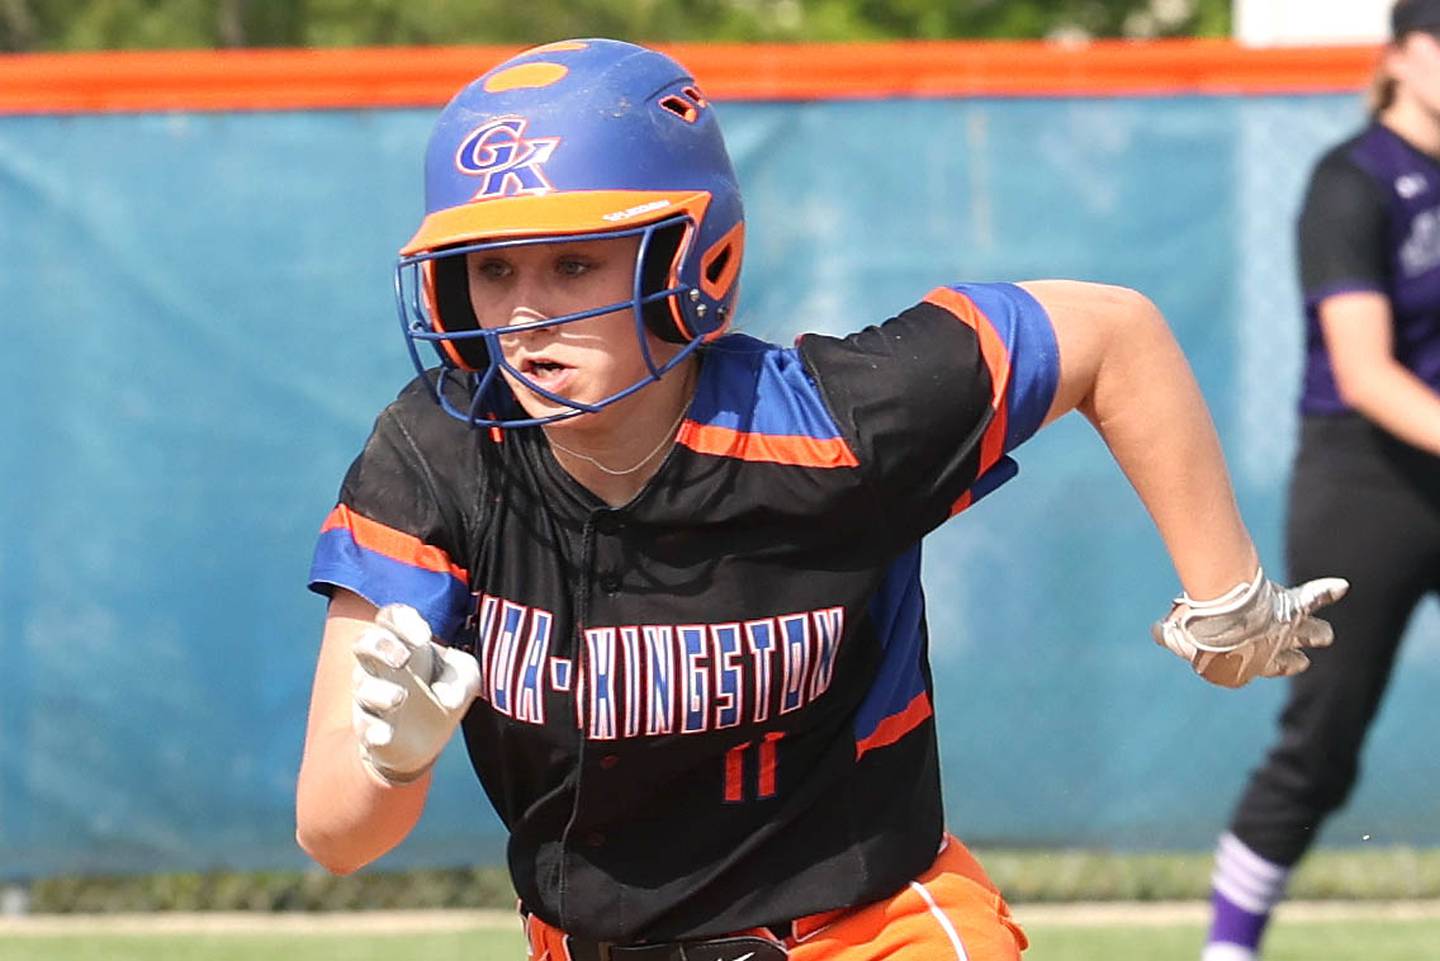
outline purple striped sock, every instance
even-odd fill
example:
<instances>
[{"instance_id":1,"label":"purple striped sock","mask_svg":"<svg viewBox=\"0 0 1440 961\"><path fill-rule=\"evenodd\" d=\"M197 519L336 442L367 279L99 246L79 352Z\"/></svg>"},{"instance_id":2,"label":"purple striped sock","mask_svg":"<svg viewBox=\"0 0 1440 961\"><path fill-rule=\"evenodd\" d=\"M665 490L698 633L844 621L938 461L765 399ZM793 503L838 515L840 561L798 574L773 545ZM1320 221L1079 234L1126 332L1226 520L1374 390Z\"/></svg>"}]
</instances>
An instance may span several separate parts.
<instances>
[{"instance_id":1,"label":"purple striped sock","mask_svg":"<svg viewBox=\"0 0 1440 961\"><path fill-rule=\"evenodd\" d=\"M1270 914L1255 914L1240 908L1216 891L1212 893L1213 918L1207 943L1224 942L1241 945L1253 950L1257 949Z\"/></svg>"},{"instance_id":2,"label":"purple striped sock","mask_svg":"<svg viewBox=\"0 0 1440 961\"><path fill-rule=\"evenodd\" d=\"M1290 873L1290 867L1268 861L1247 846L1232 833L1227 832L1219 838L1212 882L1213 919L1207 944L1215 945L1233 945L1253 955L1257 950L1273 908L1283 897Z\"/></svg>"}]
</instances>

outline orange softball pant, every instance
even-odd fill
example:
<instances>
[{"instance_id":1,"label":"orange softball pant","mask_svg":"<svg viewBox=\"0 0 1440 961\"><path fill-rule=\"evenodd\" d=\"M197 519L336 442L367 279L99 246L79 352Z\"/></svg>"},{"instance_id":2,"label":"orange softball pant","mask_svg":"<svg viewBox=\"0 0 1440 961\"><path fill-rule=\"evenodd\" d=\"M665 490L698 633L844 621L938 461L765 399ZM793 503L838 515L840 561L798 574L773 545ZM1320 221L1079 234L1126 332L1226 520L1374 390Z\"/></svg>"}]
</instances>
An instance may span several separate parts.
<instances>
[{"instance_id":1,"label":"orange softball pant","mask_svg":"<svg viewBox=\"0 0 1440 961\"><path fill-rule=\"evenodd\" d=\"M947 836L933 865L891 897L855 907L794 919L791 935L780 942L787 949L788 961L1017 961L1029 942L1006 903L975 858L956 838ZM571 961L564 932L531 915L526 924L530 961ZM771 933L762 929L735 933L771 938Z\"/></svg>"}]
</instances>

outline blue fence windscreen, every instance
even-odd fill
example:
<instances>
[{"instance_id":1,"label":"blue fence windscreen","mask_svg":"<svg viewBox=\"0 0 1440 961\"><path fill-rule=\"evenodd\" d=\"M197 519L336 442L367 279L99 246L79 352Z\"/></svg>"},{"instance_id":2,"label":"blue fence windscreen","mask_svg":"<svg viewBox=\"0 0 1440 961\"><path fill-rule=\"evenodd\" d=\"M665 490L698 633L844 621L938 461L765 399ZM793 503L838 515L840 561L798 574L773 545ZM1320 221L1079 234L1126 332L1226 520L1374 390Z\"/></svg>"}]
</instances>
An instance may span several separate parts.
<instances>
[{"instance_id":1,"label":"blue fence windscreen","mask_svg":"<svg viewBox=\"0 0 1440 961\"><path fill-rule=\"evenodd\" d=\"M297 867L305 862L293 843L293 790L324 603L303 589L313 538L375 414L410 376L389 287L394 253L420 219L421 157L433 110L0 117L0 735L0 879L80 872ZM786 343L800 330L844 331L891 316L939 283L1052 277L1086 278L1141 288L1167 312L1214 409L1243 506L1268 566L1279 571L1283 490L1294 445L1300 328L1291 224L1307 170L1322 148L1364 120L1354 96L955 100L721 104L750 212L739 327ZM924 555L950 828L973 844L1078 845L1136 849L1209 847L1270 737L1283 688L1272 682L1229 693L1204 684L1149 640L1148 626L1176 589L1175 577L1141 507L1089 426L1072 416L1020 450L1021 477L933 536ZM1440 727L1440 635L1432 603L1416 619L1368 751L1363 787L1323 836L1331 844L1440 842L1440 764L1404 734ZM459 749L449 750L420 828L383 866L498 862L504 837Z\"/></svg>"}]
</instances>

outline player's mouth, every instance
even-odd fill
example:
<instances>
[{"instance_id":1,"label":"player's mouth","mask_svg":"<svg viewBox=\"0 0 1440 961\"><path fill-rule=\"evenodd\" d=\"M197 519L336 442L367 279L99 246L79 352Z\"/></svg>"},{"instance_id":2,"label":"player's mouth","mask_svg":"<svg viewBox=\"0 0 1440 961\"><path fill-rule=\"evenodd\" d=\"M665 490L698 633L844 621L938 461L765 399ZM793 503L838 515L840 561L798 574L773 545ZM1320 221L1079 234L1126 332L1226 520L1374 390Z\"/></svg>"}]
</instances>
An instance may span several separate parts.
<instances>
[{"instance_id":1,"label":"player's mouth","mask_svg":"<svg viewBox=\"0 0 1440 961\"><path fill-rule=\"evenodd\" d=\"M524 378L534 385L552 393L559 393L569 380L574 368L546 358L529 358L522 362L519 369Z\"/></svg>"}]
</instances>

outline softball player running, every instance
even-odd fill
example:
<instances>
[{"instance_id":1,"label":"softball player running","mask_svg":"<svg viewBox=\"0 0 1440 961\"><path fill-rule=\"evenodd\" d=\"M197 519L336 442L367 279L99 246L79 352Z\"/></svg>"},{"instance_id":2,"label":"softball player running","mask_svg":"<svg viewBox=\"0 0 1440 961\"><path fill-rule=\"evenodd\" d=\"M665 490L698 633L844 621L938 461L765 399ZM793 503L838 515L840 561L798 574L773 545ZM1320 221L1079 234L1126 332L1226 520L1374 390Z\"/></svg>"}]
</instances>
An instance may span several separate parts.
<instances>
[{"instance_id":1,"label":"softball player running","mask_svg":"<svg viewBox=\"0 0 1440 961\"><path fill-rule=\"evenodd\" d=\"M999 893L943 820L920 572L921 538L1016 473L1009 453L1044 424L1077 407L1093 422L1153 516L1185 588L1155 636L1207 678L1228 685L1304 669L1305 647L1329 644L1328 626L1308 615L1344 590L1334 579L1286 589L1265 578L1233 500L1217 438L1189 369L1156 308L1133 290L1062 281L939 287L892 318L843 338L808 335L788 349L730 332L745 240L741 199L711 103L680 64L652 50L611 40L576 40L535 48L499 65L459 92L436 123L426 159L426 216L401 253L396 284L406 341L419 375L382 414L346 478L316 547L310 586L330 598L297 793L298 842L331 871L351 872L397 845L421 816L434 760L458 725L479 778L510 834L508 858L534 958L595 961L860 961L882 958L1013 960L1027 943Z\"/></svg>"},{"instance_id":2,"label":"softball player running","mask_svg":"<svg viewBox=\"0 0 1440 961\"><path fill-rule=\"evenodd\" d=\"M1298 225L1299 265L1308 325L1299 450L1288 496L1287 553L1291 576L1332 569L1347 572L1355 587L1332 614L1345 642L1316 657L1315 668L1293 681L1275 745L1254 772L1217 847L1211 932L1204 953L1205 961L1254 961L1272 909L1283 897L1291 872L1316 840L1328 816L1344 804L1358 780L1362 745L1384 695L1407 624L1421 599L1440 590L1440 113L1440 0L1404 0L1392 8L1392 41L1380 67L1374 115L1364 129L1326 152L1314 169Z\"/></svg>"}]
</instances>

